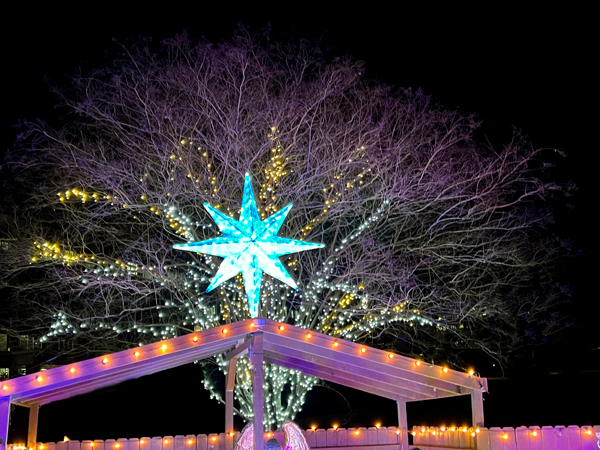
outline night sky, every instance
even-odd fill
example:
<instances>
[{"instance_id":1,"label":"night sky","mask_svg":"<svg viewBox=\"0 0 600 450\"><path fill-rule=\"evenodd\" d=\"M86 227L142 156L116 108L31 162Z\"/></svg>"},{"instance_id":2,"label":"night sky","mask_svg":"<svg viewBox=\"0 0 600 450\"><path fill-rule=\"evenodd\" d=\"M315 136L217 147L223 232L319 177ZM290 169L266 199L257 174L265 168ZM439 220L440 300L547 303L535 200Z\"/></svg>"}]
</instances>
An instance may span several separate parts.
<instances>
[{"instance_id":1,"label":"night sky","mask_svg":"<svg viewBox=\"0 0 600 450\"><path fill-rule=\"evenodd\" d=\"M581 255L566 261L561 275L573 288L571 302L564 310L573 316L574 326L562 335L561 340L538 350L503 373L495 366L476 368L490 380L490 391L485 400L486 426L600 424L600 381L600 333L594 326L600 316L600 303L595 288L598 249L594 216L597 187L592 185L597 166L598 72L594 62L598 57L598 37L590 10L570 8L527 10L505 6L470 9L401 6L392 11L384 8L351 10L347 7L330 14L300 2L257 8L228 6L221 9L163 3L154 11L148 2L131 13L104 3L87 4L88 11L60 9L47 5L35 9L25 3L16 14L4 16L4 94L3 149L11 147L13 139L11 124L24 117L55 118L53 97L48 91L45 77L56 82L79 65L90 67L101 63L108 51L117 51L113 38L126 44L128 38L144 35L159 39L187 29L192 36L205 36L213 41L229 36L239 21L256 29L270 23L275 35L283 38L290 33L308 37L323 36L324 45L332 55L350 54L366 63L366 76L400 87L421 88L441 104L468 113L476 113L484 121L480 137L499 147L510 139L513 126L523 131L535 146L565 151L566 158L555 157L557 182L575 181L579 190L558 208L556 231L573 240L573 250ZM191 365L125 383L92 395L41 407L38 441L58 441L66 434L72 439L94 439L222 432L224 408L202 391L200 367ZM300 426L330 427L334 421L349 426L372 426L378 418L384 425L396 425L395 403L336 386L335 390L317 387L308 397L307 406L298 419ZM440 425L444 417L455 417L457 425L470 422L470 404L461 400L409 406L409 425ZM18 427L22 411L17 411L13 423Z\"/></svg>"}]
</instances>

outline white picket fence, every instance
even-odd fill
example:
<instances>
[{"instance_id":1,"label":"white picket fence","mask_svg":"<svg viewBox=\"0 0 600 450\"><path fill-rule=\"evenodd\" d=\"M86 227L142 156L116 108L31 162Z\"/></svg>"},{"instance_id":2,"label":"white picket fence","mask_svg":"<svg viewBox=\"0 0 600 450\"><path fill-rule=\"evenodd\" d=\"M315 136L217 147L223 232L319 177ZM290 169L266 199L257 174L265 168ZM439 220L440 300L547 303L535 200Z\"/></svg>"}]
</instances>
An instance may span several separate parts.
<instances>
[{"instance_id":1,"label":"white picket fence","mask_svg":"<svg viewBox=\"0 0 600 450\"><path fill-rule=\"evenodd\" d=\"M600 448L596 433L600 433L600 426L559 426L553 427L543 427L493 428L413 427L412 434L413 444L409 447L424 450L476 449L481 450L596 450ZM37 450L225 450L225 433L220 434L153 437L122 439L71 441L53 443L37 443ZM310 447L324 450L350 447L354 450L398 450L400 442L400 432L396 427L312 429L305 430L304 434ZM267 439L274 437L284 443L283 431L264 433ZM7 450L19 450L18 446L9 446ZM239 438L240 432L235 432L234 443Z\"/></svg>"},{"instance_id":2,"label":"white picket fence","mask_svg":"<svg viewBox=\"0 0 600 450\"><path fill-rule=\"evenodd\" d=\"M600 426L560 426L524 427L515 428L483 428L435 427L414 427L412 431L413 439L413 446L423 450L452 449L474 449L477 443L476 450L598 450L600 446L597 433L600 433Z\"/></svg>"}]
</instances>

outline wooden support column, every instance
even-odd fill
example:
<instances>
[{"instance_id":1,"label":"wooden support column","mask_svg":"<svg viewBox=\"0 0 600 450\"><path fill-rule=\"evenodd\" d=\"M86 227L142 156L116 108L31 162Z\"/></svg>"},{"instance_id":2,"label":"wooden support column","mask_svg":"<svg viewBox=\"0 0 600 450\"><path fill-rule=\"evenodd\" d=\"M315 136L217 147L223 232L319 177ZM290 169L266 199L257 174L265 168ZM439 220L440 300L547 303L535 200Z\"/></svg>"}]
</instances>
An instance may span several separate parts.
<instances>
[{"instance_id":1,"label":"wooden support column","mask_svg":"<svg viewBox=\"0 0 600 450\"><path fill-rule=\"evenodd\" d=\"M251 347L250 358L253 365L253 409L254 415L253 419L254 433L254 450L264 450L264 427L263 423L264 415L264 390L263 386L264 380L263 355L263 334L261 332L254 335L254 343Z\"/></svg>"},{"instance_id":2,"label":"wooden support column","mask_svg":"<svg viewBox=\"0 0 600 450\"><path fill-rule=\"evenodd\" d=\"M408 431L408 427L406 407L406 397L399 397L397 401L398 415L398 427L400 431L400 450L409 450Z\"/></svg>"},{"instance_id":3,"label":"wooden support column","mask_svg":"<svg viewBox=\"0 0 600 450\"><path fill-rule=\"evenodd\" d=\"M28 436L27 441L27 447L30 449L35 449L37 441L37 433L38 417L39 407L40 407L39 403L35 403L30 407L29 416Z\"/></svg>"},{"instance_id":4,"label":"wooden support column","mask_svg":"<svg viewBox=\"0 0 600 450\"><path fill-rule=\"evenodd\" d=\"M483 396L483 392L480 390L472 390L471 393L472 420L472 427L484 427L484 419Z\"/></svg>"},{"instance_id":5,"label":"wooden support column","mask_svg":"<svg viewBox=\"0 0 600 450\"><path fill-rule=\"evenodd\" d=\"M226 377L226 401L225 424L225 450L233 450L234 446L233 425L234 419L233 412L234 392L236 372L237 357L230 359Z\"/></svg>"},{"instance_id":6,"label":"wooden support column","mask_svg":"<svg viewBox=\"0 0 600 450\"><path fill-rule=\"evenodd\" d=\"M7 442L9 423L11 403L10 402L10 397L0 397L0 446L5 449L9 448L8 447Z\"/></svg>"}]
</instances>

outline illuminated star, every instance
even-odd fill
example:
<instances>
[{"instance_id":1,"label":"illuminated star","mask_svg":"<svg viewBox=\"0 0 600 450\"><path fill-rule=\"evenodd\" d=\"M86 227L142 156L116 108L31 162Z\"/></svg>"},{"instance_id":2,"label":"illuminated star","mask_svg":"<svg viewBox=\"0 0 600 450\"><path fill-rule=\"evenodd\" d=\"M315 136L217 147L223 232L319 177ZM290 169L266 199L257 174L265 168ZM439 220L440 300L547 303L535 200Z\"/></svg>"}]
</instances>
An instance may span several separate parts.
<instances>
[{"instance_id":1,"label":"illuminated star","mask_svg":"<svg viewBox=\"0 0 600 450\"><path fill-rule=\"evenodd\" d=\"M210 292L224 282L241 272L248 300L251 317L257 317L263 271L297 290L297 286L279 259L280 256L312 249L320 248L325 245L278 237L277 234L293 204L288 205L267 219L261 222L248 173L246 173L240 218L238 222L204 202L204 206L218 226L223 235L220 237L187 244L175 245L173 248L217 256L225 258L205 292Z\"/></svg>"}]
</instances>

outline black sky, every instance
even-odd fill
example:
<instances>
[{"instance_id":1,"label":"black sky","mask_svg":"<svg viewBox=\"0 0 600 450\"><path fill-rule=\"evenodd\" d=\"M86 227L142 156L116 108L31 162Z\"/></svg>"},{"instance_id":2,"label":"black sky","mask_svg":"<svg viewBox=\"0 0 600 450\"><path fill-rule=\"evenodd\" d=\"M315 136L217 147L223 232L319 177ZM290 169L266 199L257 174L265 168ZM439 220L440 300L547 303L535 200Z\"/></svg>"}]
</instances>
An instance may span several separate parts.
<instances>
[{"instance_id":1,"label":"black sky","mask_svg":"<svg viewBox=\"0 0 600 450\"><path fill-rule=\"evenodd\" d=\"M276 35L323 36L325 45L332 54L349 54L366 62L366 75L400 87L421 88L438 102L466 113L477 113L484 123L481 136L496 147L510 140L513 125L524 132L535 146L564 150L566 158L554 157L557 181L575 181L579 190L557 214L557 230L574 241L573 246L583 254L565 264L563 276L574 286L570 308L576 322L563 341L538 352L537 361L522 361L507 374L514 380L498 383L486 402L486 414L492 425L557 425L560 421L583 425L582 420L600 422L600 414L592 410L592 402L599 403L600 367L600 333L594 328L600 316L599 297L595 290L597 243L595 213L597 188L594 181L597 172L598 70L598 35L591 10L564 7L560 9L511 7L507 4L472 8L396 5L394 10L375 5L329 11L304 3L283 3L267 6L225 4L222 8L198 5L162 4L156 10L148 3L131 6L104 3L82 4L75 10L48 4L35 8L25 2L4 17L4 71L5 89L3 147L9 148L13 139L11 124L24 117L54 118L53 101L44 78L57 81L80 65L100 64L108 51L116 51L112 38L124 43L140 34L159 39L187 29L191 35L217 40L229 36L239 21L256 29L270 23ZM140 408L151 412L153 403L161 416L180 416L179 424L153 434L220 432L222 427L184 431L189 405L206 402L205 394L184 395L198 387L194 367L173 372L172 377L185 377L187 383L173 383L173 395L154 403L145 399L157 399L157 395L147 384L113 389L101 398L117 400L124 390L138 392ZM79 431L103 420L89 412L69 416L64 409L49 405L42 408L40 436L53 441L67 434L66 423L79 424ZM322 390L308 398L313 407L306 412L315 416L325 403L347 411L339 394ZM385 417L388 406L350 395L362 406L353 409L355 423L374 407ZM97 435L97 428L86 431L94 435L70 436L74 438L134 437L146 433L141 429L115 429L114 435ZM571 398L565 383L588 385L583 397ZM43 428L44 418L64 417L60 430ZM484 377L501 375L494 367L478 368ZM85 399L75 399L69 409L84 410ZM519 397L518 409L502 403L513 391L512 406ZM151 384L168 383L169 373L158 376ZM422 413L413 407L413 418L419 421Z\"/></svg>"}]
</instances>

